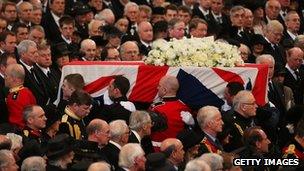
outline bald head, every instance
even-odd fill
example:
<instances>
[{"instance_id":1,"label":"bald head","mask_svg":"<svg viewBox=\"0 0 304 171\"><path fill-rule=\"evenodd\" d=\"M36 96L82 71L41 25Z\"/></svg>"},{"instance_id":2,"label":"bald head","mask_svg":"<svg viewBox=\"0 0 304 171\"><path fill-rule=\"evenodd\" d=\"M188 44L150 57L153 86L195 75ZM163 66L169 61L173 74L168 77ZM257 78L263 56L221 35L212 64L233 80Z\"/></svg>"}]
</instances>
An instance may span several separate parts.
<instances>
[{"instance_id":1,"label":"bald head","mask_svg":"<svg viewBox=\"0 0 304 171\"><path fill-rule=\"evenodd\" d=\"M85 54L84 58L89 61L91 61L95 60L96 56L96 44L93 40L89 39L86 39L81 42L81 46L80 50Z\"/></svg>"},{"instance_id":2,"label":"bald head","mask_svg":"<svg viewBox=\"0 0 304 171\"><path fill-rule=\"evenodd\" d=\"M99 146L103 147L103 146L107 145L110 138L110 129L109 124L105 121L101 119L93 119L86 128L86 131L88 136L88 140L91 141L97 142Z\"/></svg>"},{"instance_id":3,"label":"bald head","mask_svg":"<svg viewBox=\"0 0 304 171\"><path fill-rule=\"evenodd\" d=\"M173 138L169 138L165 139L161 144L160 149L162 151L164 151L169 147L173 145L174 145L175 148L180 145L182 145L181 141L179 139Z\"/></svg>"},{"instance_id":4,"label":"bald head","mask_svg":"<svg viewBox=\"0 0 304 171\"><path fill-rule=\"evenodd\" d=\"M24 83L25 73L24 68L19 64L12 64L8 66L5 71L5 84L8 88L12 88L23 84Z\"/></svg>"},{"instance_id":5,"label":"bald head","mask_svg":"<svg viewBox=\"0 0 304 171\"><path fill-rule=\"evenodd\" d=\"M110 165L108 163L104 162L97 162L93 163L89 166L88 171L110 171L111 169L110 170Z\"/></svg>"},{"instance_id":6,"label":"bald head","mask_svg":"<svg viewBox=\"0 0 304 171\"><path fill-rule=\"evenodd\" d=\"M166 76L162 78L159 83L158 90L158 94L160 97L169 96L175 96L179 88L179 83L176 77L172 76Z\"/></svg>"},{"instance_id":7,"label":"bald head","mask_svg":"<svg viewBox=\"0 0 304 171\"><path fill-rule=\"evenodd\" d=\"M139 38L143 41L147 43L150 43L152 41L153 37L153 29L151 24L149 23L151 22L144 21L142 22L138 25L138 30Z\"/></svg>"},{"instance_id":8,"label":"bald head","mask_svg":"<svg viewBox=\"0 0 304 171\"><path fill-rule=\"evenodd\" d=\"M126 42L121 45L120 52L122 61L137 61L141 60L141 58L139 54L139 49L137 44L133 41L128 41Z\"/></svg>"}]
</instances>

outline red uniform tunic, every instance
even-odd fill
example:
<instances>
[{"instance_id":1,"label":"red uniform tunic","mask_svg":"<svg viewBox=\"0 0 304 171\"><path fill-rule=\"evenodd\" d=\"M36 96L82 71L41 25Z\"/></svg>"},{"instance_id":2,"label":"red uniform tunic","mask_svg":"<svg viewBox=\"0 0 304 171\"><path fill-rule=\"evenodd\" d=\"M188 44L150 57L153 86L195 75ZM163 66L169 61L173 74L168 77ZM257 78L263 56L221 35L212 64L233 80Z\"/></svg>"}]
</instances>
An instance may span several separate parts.
<instances>
[{"instance_id":1,"label":"red uniform tunic","mask_svg":"<svg viewBox=\"0 0 304 171\"><path fill-rule=\"evenodd\" d=\"M176 136L185 126L185 124L182 119L181 115L181 111L190 112L190 109L182 102L175 97L169 97L171 98L166 97L168 98L163 98L163 102L158 103L154 105L153 105L151 110L157 113L164 115L167 119L167 123L168 127L165 131L159 132L153 132L151 136L153 146L155 147L159 147L161 142L166 139L169 138L176 138Z\"/></svg>"},{"instance_id":2,"label":"red uniform tunic","mask_svg":"<svg viewBox=\"0 0 304 171\"><path fill-rule=\"evenodd\" d=\"M17 86L19 87L11 88L7 97L6 102L8 110L8 115L9 123L17 126L20 128L24 128L25 124L23 120L23 112L22 114L24 107L25 107L29 105L34 105L36 104L36 100L34 96L31 91L27 88L22 86Z\"/></svg>"}]
</instances>

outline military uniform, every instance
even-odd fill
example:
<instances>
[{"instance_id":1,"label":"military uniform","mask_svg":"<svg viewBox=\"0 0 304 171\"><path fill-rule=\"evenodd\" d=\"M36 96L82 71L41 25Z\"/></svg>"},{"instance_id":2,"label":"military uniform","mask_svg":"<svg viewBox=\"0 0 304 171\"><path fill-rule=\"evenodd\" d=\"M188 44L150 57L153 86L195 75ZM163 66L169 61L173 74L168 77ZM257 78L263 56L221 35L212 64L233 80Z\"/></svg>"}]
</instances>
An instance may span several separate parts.
<instances>
[{"instance_id":1,"label":"military uniform","mask_svg":"<svg viewBox=\"0 0 304 171\"><path fill-rule=\"evenodd\" d=\"M27 105L32 105L36 104L36 99L32 93L28 88L24 87L22 85L10 89L9 92L9 93L6 99L6 102L8 110L8 117L9 123L19 127L19 128L23 128L25 125L23 119L23 114L22 114L24 107L29 106Z\"/></svg>"},{"instance_id":2,"label":"military uniform","mask_svg":"<svg viewBox=\"0 0 304 171\"><path fill-rule=\"evenodd\" d=\"M78 117L75 113L73 113L67 106L64 111L64 113L61 119L61 122L59 128L59 133L66 133L75 138L76 140L85 139L86 136L85 129L86 126L82 118Z\"/></svg>"},{"instance_id":3,"label":"military uniform","mask_svg":"<svg viewBox=\"0 0 304 171\"><path fill-rule=\"evenodd\" d=\"M283 158L297 158L303 161L304 161L304 149L296 140L292 140L289 144L282 149Z\"/></svg>"},{"instance_id":4,"label":"military uniform","mask_svg":"<svg viewBox=\"0 0 304 171\"><path fill-rule=\"evenodd\" d=\"M154 147L159 147L161 142L167 138L175 138L179 132L183 130L185 128L185 124L183 120L182 121L181 113L182 111L189 112L190 112L190 108L176 97L164 97L162 102L157 103L152 105L151 108L152 111L160 114L166 117L167 121L168 128L165 130L161 132L153 132L151 135L152 143Z\"/></svg>"},{"instance_id":5,"label":"military uniform","mask_svg":"<svg viewBox=\"0 0 304 171\"><path fill-rule=\"evenodd\" d=\"M224 149L226 150L224 151L230 152L239 148L243 146L242 139L244 131L248 128L255 125L254 120L251 118L246 118L242 116L242 115L235 111L234 112L231 119L224 119L225 127L227 127L228 131L231 136L229 143L230 144L225 145Z\"/></svg>"},{"instance_id":6,"label":"military uniform","mask_svg":"<svg viewBox=\"0 0 304 171\"><path fill-rule=\"evenodd\" d=\"M22 140L23 146L19 153L19 157L21 158L21 161L30 156L41 156L45 155L46 151L47 143L43 138L42 133L42 131L38 130L34 130L26 126L25 127L22 132L22 136L23 138Z\"/></svg>"},{"instance_id":7,"label":"military uniform","mask_svg":"<svg viewBox=\"0 0 304 171\"><path fill-rule=\"evenodd\" d=\"M223 150L223 148L221 144L220 144L218 140L217 141L217 142L213 140L207 135L206 134L201 142L200 141L199 148L199 155L206 153L214 153L221 154Z\"/></svg>"}]
</instances>

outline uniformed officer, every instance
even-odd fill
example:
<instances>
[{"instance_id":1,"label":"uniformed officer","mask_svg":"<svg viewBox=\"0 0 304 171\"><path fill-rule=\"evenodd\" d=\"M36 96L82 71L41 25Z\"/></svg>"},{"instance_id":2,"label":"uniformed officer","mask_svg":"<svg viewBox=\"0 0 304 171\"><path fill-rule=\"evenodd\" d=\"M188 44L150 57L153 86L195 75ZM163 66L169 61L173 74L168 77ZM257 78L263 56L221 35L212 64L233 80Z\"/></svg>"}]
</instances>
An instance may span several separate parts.
<instances>
[{"instance_id":1,"label":"uniformed officer","mask_svg":"<svg viewBox=\"0 0 304 171\"><path fill-rule=\"evenodd\" d=\"M223 150L222 144L220 142L217 137L217 133L222 132L223 125L224 123L222 120L221 114L217 107L211 106L206 106L201 108L198 112L197 117L198 124L200 127L204 135L204 137L200 144L199 152L200 154L207 153L221 153Z\"/></svg>"},{"instance_id":2,"label":"uniformed officer","mask_svg":"<svg viewBox=\"0 0 304 171\"><path fill-rule=\"evenodd\" d=\"M160 147L160 143L167 138L175 138L178 133L185 128L186 124L189 125L194 125L194 120L190 112L190 108L176 97L176 94L179 88L179 83L176 77L170 76L164 76L160 81L158 87L158 95L162 100L162 101L151 106L151 110L164 116L167 118L167 123L168 127L166 130L159 132L153 132L151 135L152 143L155 148Z\"/></svg>"},{"instance_id":3,"label":"uniformed officer","mask_svg":"<svg viewBox=\"0 0 304 171\"><path fill-rule=\"evenodd\" d=\"M234 112L232 116L232 118L229 118L224 120L226 125L229 130L229 134L231 135L231 138L229 142L225 147L225 151L230 152L239 148L243 146L242 139L245 129L249 128L250 127L255 126L254 118L256 114L256 111L257 107L255 99L253 95L250 91L245 90L239 91L233 100Z\"/></svg>"},{"instance_id":4,"label":"uniformed officer","mask_svg":"<svg viewBox=\"0 0 304 171\"><path fill-rule=\"evenodd\" d=\"M92 100L91 96L87 93L81 90L77 90L72 93L72 94L70 98L67 103L67 105L64 111L59 128L59 132L62 133L66 133L78 140L80 139L84 139L86 137L85 128L86 126L83 120L83 118L87 116L90 112L91 110Z\"/></svg>"},{"instance_id":5,"label":"uniformed officer","mask_svg":"<svg viewBox=\"0 0 304 171\"><path fill-rule=\"evenodd\" d=\"M282 151L283 155L283 158L297 158L303 161L304 161L304 125L304 120L302 119L303 120L299 121L298 125L297 125L294 138L284 147Z\"/></svg>"},{"instance_id":6,"label":"uniformed officer","mask_svg":"<svg viewBox=\"0 0 304 171\"><path fill-rule=\"evenodd\" d=\"M7 108L8 108L9 123L18 127L21 129L25 126L22 115L22 112L25 106L36 104L36 99L32 93L29 89L23 86L25 76L25 72L23 67L19 64L11 64L6 68L5 75L4 80L5 78L5 86L9 88L9 93L6 99Z\"/></svg>"},{"instance_id":7,"label":"uniformed officer","mask_svg":"<svg viewBox=\"0 0 304 171\"><path fill-rule=\"evenodd\" d=\"M26 107L25 107L23 111L23 118L25 122L26 125L22 132L23 140L23 148L20 150L19 155L21 159L24 159L30 156L43 156L46 151L46 147L45 149L47 143L43 138L42 129L45 128L47 118L46 118L44 110L39 106L35 105L31 105Z\"/></svg>"}]
</instances>

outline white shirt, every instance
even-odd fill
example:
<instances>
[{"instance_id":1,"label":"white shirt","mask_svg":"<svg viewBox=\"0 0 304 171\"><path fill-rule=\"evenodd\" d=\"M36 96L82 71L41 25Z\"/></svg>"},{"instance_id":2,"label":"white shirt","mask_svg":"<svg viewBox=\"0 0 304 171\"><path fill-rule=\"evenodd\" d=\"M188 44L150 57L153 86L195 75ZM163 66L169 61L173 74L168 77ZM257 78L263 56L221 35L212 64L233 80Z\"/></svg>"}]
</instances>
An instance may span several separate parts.
<instances>
[{"instance_id":1,"label":"white shirt","mask_svg":"<svg viewBox=\"0 0 304 171\"><path fill-rule=\"evenodd\" d=\"M115 146L120 149L122 148L121 145L120 145L117 143L111 140L108 142L112 144Z\"/></svg>"},{"instance_id":2,"label":"white shirt","mask_svg":"<svg viewBox=\"0 0 304 171\"><path fill-rule=\"evenodd\" d=\"M72 41L66 38L61 34L62 39L68 44L71 44L72 42Z\"/></svg>"},{"instance_id":3,"label":"white shirt","mask_svg":"<svg viewBox=\"0 0 304 171\"><path fill-rule=\"evenodd\" d=\"M27 70L31 73L31 68L32 70L33 66L30 66L26 64L26 63L21 60L23 59L20 59L20 62L25 66Z\"/></svg>"},{"instance_id":4,"label":"white shirt","mask_svg":"<svg viewBox=\"0 0 304 171\"><path fill-rule=\"evenodd\" d=\"M41 69L43 73L47 76L48 72L50 72L49 66L48 68L41 67L38 63L37 66Z\"/></svg>"},{"instance_id":5,"label":"white shirt","mask_svg":"<svg viewBox=\"0 0 304 171\"><path fill-rule=\"evenodd\" d=\"M209 14L209 10L205 10L200 6L199 5L199 10L204 14L202 15L207 16Z\"/></svg>"},{"instance_id":6,"label":"white shirt","mask_svg":"<svg viewBox=\"0 0 304 171\"><path fill-rule=\"evenodd\" d=\"M138 140L140 142L141 142L141 138L137 132L133 130L131 130L134 134Z\"/></svg>"},{"instance_id":7,"label":"white shirt","mask_svg":"<svg viewBox=\"0 0 304 171\"><path fill-rule=\"evenodd\" d=\"M59 17L51 11L51 14L54 19L56 24L57 24L58 28L60 28L59 21L60 17Z\"/></svg>"},{"instance_id":8,"label":"white shirt","mask_svg":"<svg viewBox=\"0 0 304 171\"><path fill-rule=\"evenodd\" d=\"M285 65L287 66L285 66L293 76L297 81L297 74L296 76L295 71L290 68L288 64Z\"/></svg>"},{"instance_id":9,"label":"white shirt","mask_svg":"<svg viewBox=\"0 0 304 171\"><path fill-rule=\"evenodd\" d=\"M294 34L288 30L287 31L288 35L289 34L293 41L296 39L297 35Z\"/></svg>"}]
</instances>

